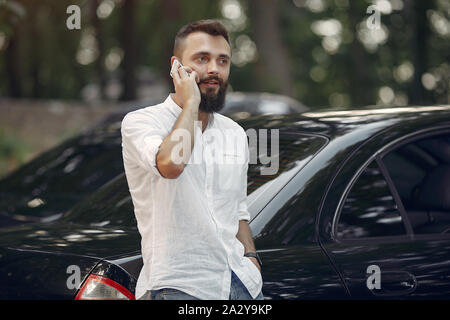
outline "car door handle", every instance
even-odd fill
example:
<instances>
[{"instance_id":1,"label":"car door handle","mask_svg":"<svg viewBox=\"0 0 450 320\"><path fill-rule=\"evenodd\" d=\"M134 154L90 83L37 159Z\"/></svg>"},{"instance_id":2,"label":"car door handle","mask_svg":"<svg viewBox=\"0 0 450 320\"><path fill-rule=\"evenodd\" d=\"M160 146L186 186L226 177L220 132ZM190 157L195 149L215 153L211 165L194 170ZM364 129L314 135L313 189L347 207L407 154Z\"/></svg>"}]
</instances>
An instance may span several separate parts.
<instances>
[{"instance_id":1,"label":"car door handle","mask_svg":"<svg viewBox=\"0 0 450 320\"><path fill-rule=\"evenodd\" d=\"M408 295L415 291L417 287L417 281L415 276L409 272L405 271L385 271L381 273L380 289L371 289L372 294L378 297L391 297Z\"/></svg>"}]
</instances>

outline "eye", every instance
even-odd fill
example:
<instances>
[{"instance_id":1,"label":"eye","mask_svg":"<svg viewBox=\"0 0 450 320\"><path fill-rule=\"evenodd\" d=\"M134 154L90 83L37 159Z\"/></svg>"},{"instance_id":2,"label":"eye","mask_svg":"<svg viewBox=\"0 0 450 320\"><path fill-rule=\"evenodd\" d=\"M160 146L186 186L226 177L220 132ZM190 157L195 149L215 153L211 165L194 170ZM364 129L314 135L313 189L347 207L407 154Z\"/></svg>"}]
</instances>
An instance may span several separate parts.
<instances>
[{"instance_id":1,"label":"eye","mask_svg":"<svg viewBox=\"0 0 450 320\"><path fill-rule=\"evenodd\" d=\"M229 62L228 61L227 59L220 59L219 62L220 64L225 65Z\"/></svg>"},{"instance_id":2,"label":"eye","mask_svg":"<svg viewBox=\"0 0 450 320\"><path fill-rule=\"evenodd\" d=\"M203 56L201 56L197 58L197 61L201 63L203 63L207 61L207 57Z\"/></svg>"}]
</instances>

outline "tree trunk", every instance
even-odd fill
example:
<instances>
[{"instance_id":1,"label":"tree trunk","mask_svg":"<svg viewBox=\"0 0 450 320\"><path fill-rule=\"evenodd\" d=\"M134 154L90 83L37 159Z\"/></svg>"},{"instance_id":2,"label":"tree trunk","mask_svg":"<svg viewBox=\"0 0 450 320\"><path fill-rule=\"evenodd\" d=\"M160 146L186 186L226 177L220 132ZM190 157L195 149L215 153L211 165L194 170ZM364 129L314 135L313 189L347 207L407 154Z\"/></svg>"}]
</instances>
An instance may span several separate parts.
<instances>
[{"instance_id":1,"label":"tree trunk","mask_svg":"<svg viewBox=\"0 0 450 320\"><path fill-rule=\"evenodd\" d=\"M178 0L163 0L162 3L162 10L164 18L163 21L163 29L169 35L174 35L165 37L162 44L163 52L163 63L166 67L166 72L163 71L163 76L168 84L172 92L174 92L174 88L172 79L169 74L170 68L170 58L173 54L173 47L175 36L175 34L181 26L178 25L180 20L180 9Z\"/></svg>"},{"instance_id":2,"label":"tree trunk","mask_svg":"<svg viewBox=\"0 0 450 320\"><path fill-rule=\"evenodd\" d=\"M39 8L36 8L36 12L29 16L30 22L29 26L30 39L32 45L30 46L34 49L28 52L30 60L30 67L32 83L31 94L31 98L41 98L45 95L43 91L44 89L41 83L41 43L40 34L41 34L39 30L40 26L38 19L38 12Z\"/></svg>"},{"instance_id":3,"label":"tree trunk","mask_svg":"<svg viewBox=\"0 0 450 320\"><path fill-rule=\"evenodd\" d=\"M19 26L16 26L13 34L9 40L8 48L7 46L6 51L6 56L5 54L6 62L6 70L8 75L9 91L9 96L16 98L22 97L22 88L20 79L21 79L20 57L19 48L19 43L20 33Z\"/></svg>"},{"instance_id":4,"label":"tree trunk","mask_svg":"<svg viewBox=\"0 0 450 320\"><path fill-rule=\"evenodd\" d=\"M95 62L96 76L99 86L100 98L103 99L105 98L106 76L104 60L105 60L105 53L104 36L102 30L102 24L100 19L98 18L97 13L98 6L100 5L101 0L93 0L89 3L90 5L90 16L91 22L95 32L95 36L97 41L99 54L97 59Z\"/></svg>"},{"instance_id":5,"label":"tree trunk","mask_svg":"<svg viewBox=\"0 0 450 320\"><path fill-rule=\"evenodd\" d=\"M374 96L366 93L370 92L373 87L369 74L370 63L368 61L366 51L361 42L357 38L357 25L361 19L361 10L357 3L353 1L354 2L349 2L350 7L349 10L349 15L350 25L354 34L354 38L350 50L350 61L348 73L350 86L349 91L351 93L352 105L357 106L361 106L371 104L375 104Z\"/></svg>"},{"instance_id":6,"label":"tree trunk","mask_svg":"<svg viewBox=\"0 0 450 320\"><path fill-rule=\"evenodd\" d=\"M282 34L279 27L279 12L278 8L279 0L260 0L258 1L249 1L249 10L251 17L254 39L258 49L259 59L257 63L257 70L260 89L266 91L273 91L290 96L292 95L292 82L290 70L290 65L287 51L282 39Z\"/></svg>"},{"instance_id":7,"label":"tree trunk","mask_svg":"<svg viewBox=\"0 0 450 320\"><path fill-rule=\"evenodd\" d=\"M121 100L132 100L136 99L136 91L137 82L136 77L137 55L136 29L135 18L137 0L125 0L122 9L122 47L124 51L123 65L123 74L122 78L123 90Z\"/></svg>"},{"instance_id":8,"label":"tree trunk","mask_svg":"<svg viewBox=\"0 0 450 320\"><path fill-rule=\"evenodd\" d=\"M427 51L428 39L430 31L427 15L427 11L434 7L434 1L421 1L405 0L405 11L407 24L410 26L409 35L410 46L412 54L412 58L414 67L414 78L408 92L410 104L420 104L427 100L426 98L429 94L429 99L432 99L431 95L425 91L421 81L422 75L427 72L428 64L428 53Z\"/></svg>"}]
</instances>

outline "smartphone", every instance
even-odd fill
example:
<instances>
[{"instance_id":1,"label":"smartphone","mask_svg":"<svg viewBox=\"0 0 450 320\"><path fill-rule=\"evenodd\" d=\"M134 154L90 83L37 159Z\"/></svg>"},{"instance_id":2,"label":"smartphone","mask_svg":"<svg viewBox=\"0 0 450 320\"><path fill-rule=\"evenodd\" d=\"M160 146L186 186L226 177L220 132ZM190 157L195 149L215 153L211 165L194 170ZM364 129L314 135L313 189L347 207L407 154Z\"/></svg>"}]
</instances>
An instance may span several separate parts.
<instances>
[{"instance_id":1,"label":"smartphone","mask_svg":"<svg viewBox=\"0 0 450 320\"><path fill-rule=\"evenodd\" d=\"M178 59L175 59L173 63L172 62L172 67L170 73L170 75L173 79L173 73L177 71L179 69L177 68L182 68L184 67ZM199 81L199 77L197 74L195 79L198 84ZM191 73L191 71L189 71L186 70L188 73L189 76Z\"/></svg>"},{"instance_id":2,"label":"smartphone","mask_svg":"<svg viewBox=\"0 0 450 320\"><path fill-rule=\"evenodd\" d=\"M172 67L170 73L170 75L173 79L173 72L176 72L178 68L183 67L183 66L176 58L172 64Z\"/></svg>"}]
</instances>

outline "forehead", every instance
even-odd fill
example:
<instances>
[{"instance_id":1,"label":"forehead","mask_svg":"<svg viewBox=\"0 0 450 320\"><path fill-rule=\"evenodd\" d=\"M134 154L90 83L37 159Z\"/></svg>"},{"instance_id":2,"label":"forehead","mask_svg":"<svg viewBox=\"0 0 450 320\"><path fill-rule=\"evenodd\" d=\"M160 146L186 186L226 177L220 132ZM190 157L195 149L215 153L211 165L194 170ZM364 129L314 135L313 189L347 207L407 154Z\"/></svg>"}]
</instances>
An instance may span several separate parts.
<instances>
[{"instance_id":1,"label":"forehead","mask_svg":"<svg viewBox=\"0 0 450 320\"><path fill-rule=\"evenodd\" d=\"M231 49L228 43L223 36L219 35L215 36L208 34L204 32L193 32L186 37L183 42L183 56L188 57L192 56L198 52L208 52L212 55L218 56L224 54L231 56Z\"/></svg>"}]
</instances>

